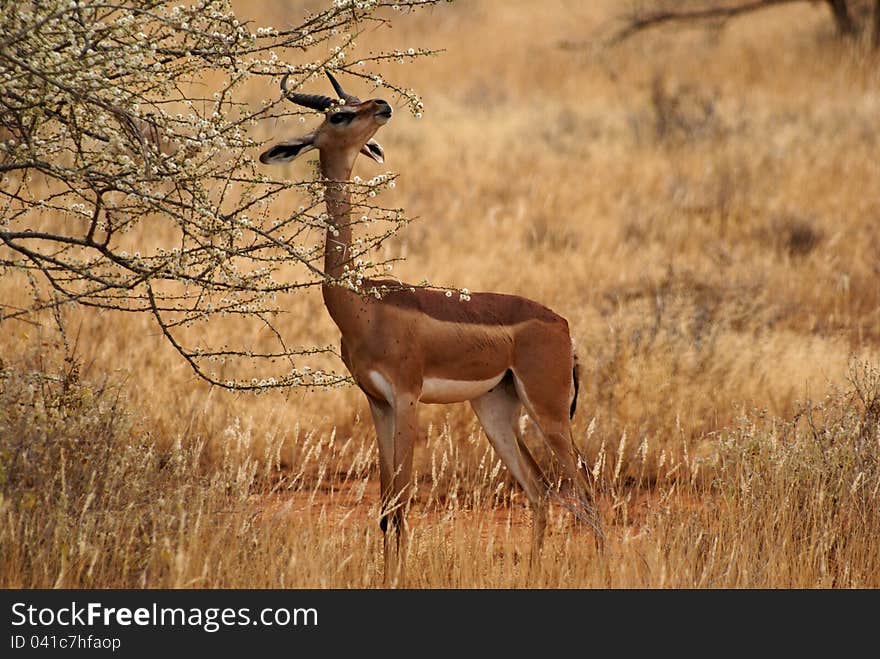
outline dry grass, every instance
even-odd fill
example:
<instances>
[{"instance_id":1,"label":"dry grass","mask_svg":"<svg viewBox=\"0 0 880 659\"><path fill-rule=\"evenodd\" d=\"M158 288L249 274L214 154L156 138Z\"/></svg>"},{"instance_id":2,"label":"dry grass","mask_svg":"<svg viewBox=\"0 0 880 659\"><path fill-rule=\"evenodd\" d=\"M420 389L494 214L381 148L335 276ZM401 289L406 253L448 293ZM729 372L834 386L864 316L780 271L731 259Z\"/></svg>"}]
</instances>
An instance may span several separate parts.
<instances>
[{"instance_id":1,"label":"dry grass","mask_svg":"<svg viewBox=\"0 0 880 659\"><path fill-rule=\"evenodd\" d=\"M554 512L540 574L527 577L528 517L525 502L497 462L466 406L423 407L424 438L417 448L418 492L411 518L410 585L416 587L880 587L880 517L875 504L880 484L876 365L880 346L880 215L877 125L880 91L876 62L832 40L824 8L797 4L733 23L716 35L695 31L650 33L610 50L599 45L620 3L484 1L440 8L361 39L363 49L392 37L398 44L445 48L445 55L388 73L423 93L428 112L420 121L400 113L380 134L389 166L402 174L387 202L421 218L384 249L408 259L395 270L402 278L529 295L568 316L578 343L583 385L574 432L601 480L602 514L612 542L598 555L587 531L572 532L565 511ZM0 586L374 587L382 584L375 451L366 403L356 389L244 397L206 389L142 318L68 312L67 351L50 320L2 328ZM316 293L297 299L279 324L293 343L333 343L337 334ZM239 9L263 23L296 22L280 2ZM25 305L27 289L13 277L0 282L3 303ZM293 122L262 127L265 137L301 131ZM79 370L62 358L74 352Z\"/></svg>"}]
</instances>

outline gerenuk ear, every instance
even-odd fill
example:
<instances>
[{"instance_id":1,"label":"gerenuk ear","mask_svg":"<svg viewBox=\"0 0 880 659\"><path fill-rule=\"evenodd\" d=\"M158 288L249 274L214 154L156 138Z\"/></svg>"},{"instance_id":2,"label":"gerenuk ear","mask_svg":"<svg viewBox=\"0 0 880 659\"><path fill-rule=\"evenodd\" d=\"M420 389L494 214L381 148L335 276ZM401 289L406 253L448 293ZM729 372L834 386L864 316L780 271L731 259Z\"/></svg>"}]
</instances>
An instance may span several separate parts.
<instances>
[{"instance_id":1,"label":"gerenuk ear","mask_svg":"<svg viewBox=\"0 0 880 659\"><path fill-rule=\"evenodd\" d=\"M302 154L315 148L313 143L314 135L310 134L303 137L276 144L260 155L259 159L262 164L277 164L289 162Z\"/></svg>"},{"instance_id":2,"label":"gerenuk ear","mask_svg":"<svg viewBox=\"0 0 880 659\"><path fill-rule=\"evenodd\" d=\"M384 151L380 144L373 139L371 139L361 148L360 153L364 154L379 163L384 163Z\"/></svg>"}]
</instances>

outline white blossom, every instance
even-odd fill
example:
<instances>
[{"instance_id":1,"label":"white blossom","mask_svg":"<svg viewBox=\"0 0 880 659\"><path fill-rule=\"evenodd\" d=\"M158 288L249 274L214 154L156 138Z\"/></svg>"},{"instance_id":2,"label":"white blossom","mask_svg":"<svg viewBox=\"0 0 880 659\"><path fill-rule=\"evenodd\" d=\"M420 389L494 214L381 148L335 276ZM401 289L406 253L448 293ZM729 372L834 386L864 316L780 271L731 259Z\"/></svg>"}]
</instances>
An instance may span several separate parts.
<instances>
[{"instance_id":1,"label":"white blossom","mask_svg":"<svg viewBox=\"0 0 880 659\"><path fill-rule=\"evenodd\" d=\"M0 121L0 156L9 169L0 178L0 237L8 254L0 266L34 269L34 257L63 289L52 293L95 307L146 312L179 342L175 345L199 375L226 389L292 386L305 382L303 366L273 378L204 370L211 361L231 370L238 361L255 361L259 354L246 349L188 346L185 331L229 314L260 324L283 306L284 296L325 280L320 261L324 244L314 244L312 226L341 235L324 210L321 180L287 180L281 168L270 170L256 160L264 144L256 141L266 117L291 111L292 105L280 98L276 80L287 71L291 87L311 92L327 66L338 68L353 60L372 84L386 85L369 67L400 55L419 55L415 48L372 53L357 50L352 35L384 2L339 0L304 27L251 26L236 17L229 0L204 0L198 3L121 3L98 23L88 2L47 0L14 4L0 15L0 35L20 35L21 42L0 48L0 82L4 98ZM390 264L375 264L373 250L408 221L400 210L379 208L381 186L395 187L391 173L353 181L353 217L365 218L356 243L358 265L352 270L351 285L360 286L376 271L391 270ZM31 241L7 238L46 225L49 218L60 218L57 240ZM315 370L309 382L339 383L337 374ZM261 99L252 99L251 82L272 80ZM410 89L402 96L411 109L419 101ZM48 195L49 179L60 183L58 195ZM407 6L434 5L435 0L413 0ZM9 190L18 190L19 199L9 204ZM201 85L191 97L190 80ZM62 107L61 115L45 112ZM0 322L8 311L0 307Z\"/></svg>"}]
</instances>

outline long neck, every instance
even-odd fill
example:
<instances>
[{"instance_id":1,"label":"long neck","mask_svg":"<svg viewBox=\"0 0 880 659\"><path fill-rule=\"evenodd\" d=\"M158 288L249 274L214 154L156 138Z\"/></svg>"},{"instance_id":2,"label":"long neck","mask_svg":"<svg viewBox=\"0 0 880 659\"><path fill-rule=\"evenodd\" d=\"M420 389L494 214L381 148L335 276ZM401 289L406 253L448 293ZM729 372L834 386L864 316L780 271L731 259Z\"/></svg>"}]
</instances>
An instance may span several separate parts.
<instances>
[{"instance_id":1,"label":"long neck","mask_svg":"<svg viewBox=\"0 0 880 659\"><path fill-rule=\"evenodd\" d=\"M331 278L338 279L345 273L344 266L351 261L352 230L351 225L351 195L347 186L353 166L354 156L321 152L321 170L325 185L325 200L329 218L329 225L325 241L325 255L324 272ZM344 337L357 331L357 308L361 297L344 286L326 282L322 286L322 295L326 308Z\"/></svg>"},{"instance_id":2,"label":"long neck","mask_svg":"<svg viewBox=\"0 0 880 659\"><path fill-rule=\"evenodd\" d=\"M352 239L351 220L351 206L350 193L346 185L351 175L354 159L342 156L326 155L322 153L320 162L325 184L325 201L328 213L330 226L326 234L324 272L331 277L340 278L344 272L343 266L350 261L351 256L350 252Z\"/></svg>"}]
</instances>

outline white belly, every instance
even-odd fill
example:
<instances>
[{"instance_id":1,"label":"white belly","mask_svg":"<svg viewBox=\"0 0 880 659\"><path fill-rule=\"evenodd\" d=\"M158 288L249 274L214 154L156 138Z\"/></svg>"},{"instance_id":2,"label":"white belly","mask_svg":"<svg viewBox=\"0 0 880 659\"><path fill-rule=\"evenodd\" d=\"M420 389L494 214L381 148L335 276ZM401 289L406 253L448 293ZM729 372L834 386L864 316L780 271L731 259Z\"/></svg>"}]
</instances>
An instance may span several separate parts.
<instances>
[{"instance_id":1,"label":"white belly","mask_svg":"<svg viewBox=\"0 0 880 659\"><path fill-rule=\"evenodd\" d=\"M486 393L501 381L505 373L503 372L497 376L486 380L467 381L438 378L424 378L421 395L419 401L426 403L450 403L467 401L478 397Z\"/></svg>"}]
</instances>

